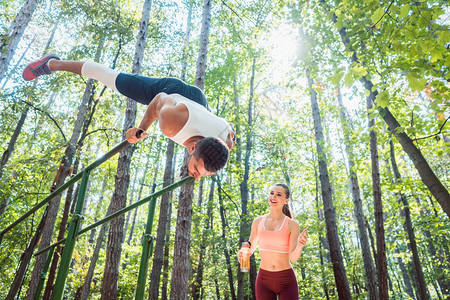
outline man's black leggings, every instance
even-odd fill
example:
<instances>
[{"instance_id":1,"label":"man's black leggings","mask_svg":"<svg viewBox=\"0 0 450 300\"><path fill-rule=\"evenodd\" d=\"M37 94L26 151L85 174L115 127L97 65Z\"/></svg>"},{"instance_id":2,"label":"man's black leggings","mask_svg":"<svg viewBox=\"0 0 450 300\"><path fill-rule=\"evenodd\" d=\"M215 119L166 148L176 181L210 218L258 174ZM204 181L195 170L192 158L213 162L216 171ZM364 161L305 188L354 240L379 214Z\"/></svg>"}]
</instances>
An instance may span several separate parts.
<instances>
[{"instance_id":1,"label":"man's black leggings","mask_svg":"<svg viewBox=\"0 0 450 300\"><path fill-rule=\"evenodd\" d=\"M163 92L167 94L179 94L205 107L209 110L208 104L205 96L201 90L198 87L187 84L179 79L175 78L154 78L133 74L119 73L116 79L115 84L118 91L122 94L142 104L148 105L157 94Z\"/></svg>"}]
</instances>

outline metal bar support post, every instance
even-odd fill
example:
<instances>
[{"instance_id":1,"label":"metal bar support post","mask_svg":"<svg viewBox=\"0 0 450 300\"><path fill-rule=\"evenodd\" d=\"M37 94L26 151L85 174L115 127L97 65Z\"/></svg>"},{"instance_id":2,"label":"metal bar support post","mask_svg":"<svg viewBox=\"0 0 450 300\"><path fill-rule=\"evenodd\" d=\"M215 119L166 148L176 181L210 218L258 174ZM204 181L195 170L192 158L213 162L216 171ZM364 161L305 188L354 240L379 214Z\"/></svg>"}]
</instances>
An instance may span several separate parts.
<instances>
[{"instance_id":1,"label":"metal bar support post","mask_svg":"<svg viewBox=\"0 0 450 300\"><path fill-rule=\"evenodd\" d=\"M72 256L82 217L81 213L84 205L88 181L89 179L90 171L88 170L83 173L83 177L81 183L75 211L71 221L63 252L61 257L61 261L58 273L53 290L51 298L53 300L59 300L63 298L65 284L69 270L70 265L72 258Z\"/></svg>"},{"instance_id":2,"label":"metal bar support post","mask_svg":"<svg viewBox=\"0 0 450 300\"><path fill-rule=\"evenodd\" d=\"M139 273L138 277L137 286L135 297L136 300L144 300L146 282L148 270L149 259L152 254L153 248L153 243L154 237L151 235L153 227L153 223L156 205L156 198L153 198L149 203L149 211L147 220L146 229L143 240L142 245L143 247L141 256Z\"/></svg>"}]
</instances>

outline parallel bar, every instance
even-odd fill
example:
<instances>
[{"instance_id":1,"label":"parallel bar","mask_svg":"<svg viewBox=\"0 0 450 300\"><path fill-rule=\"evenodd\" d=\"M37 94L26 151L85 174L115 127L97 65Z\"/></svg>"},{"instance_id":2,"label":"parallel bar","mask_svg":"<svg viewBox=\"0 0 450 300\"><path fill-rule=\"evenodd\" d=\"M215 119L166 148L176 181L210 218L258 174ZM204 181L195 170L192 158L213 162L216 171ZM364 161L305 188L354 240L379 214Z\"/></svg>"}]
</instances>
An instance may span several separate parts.
<instances>
[{"instance_id":1,"label":"parallel bar","mask_svg":"<svg viewBox=\"0 0 450 300\"><path fill-rule=\"evenodd\" d=\"M152 200L152 198L157 198L167 192L179 187L188 182L194 180L194 178L188 176L162 189L157 192L150 195L110 215L98 221L79 231L78 236L104 223L109 221L114 218L131 210L147 202ZM36 256L48 250L49 248L54 247L63 243L66 241L66 237L49 246L39 251L34 254Z\"/></svg>"},{"instance_id":2,"label":"parallel bar","mask_svg":"<svg viewBox=\"0 0 450 300\"><path fill-rule=\"evenodd\" d=\"M52 193L46 198L36 205L26 213L10 225L0 232L0 243L4 234L13 228L39 209L40 208L49 202L55 197L63 191L69 187L81 178L84 172L90 171L100 165L119 152L131 145L128 141L125 140L114 148L108 152L102 157L98 159L90 165L80 172L67 182L61 186Z\"/></svg>"},{"instance_id":3,"label":"parallel bar","mask_svg":"<svg viewBox=\"0 0 450 300\"><path fill-rule=\"evenodd\" d=\"M69 231L66 239L67 239L61 258L60 266L56 280L53 289L51 297L52 300L59 300L63 298L64 293L64 289L71 262L77 236L81 221L81 215L84 204L90 172L90 170L86 170L83 175L82 181L80 185L79 193L76 205L76 208L69 227Z\"/></svg>"},{"instance_id":4,"label":"parallel bar","mask_svg":"<svg viewBox=\"0 0 450 300\"><path fill-rule=\"evenodd\" d=\"M139 272L135 296L135 300L143 300L145 295L145 290L148 268L149 259L152 254L153 248L153 238L151 235L153 227L153 222L156 205L156 198L155 201L150 201L149 206L149 211L147 221L145 234L142 243L143 248L141 256Z\"/></svg>"}]
</instances>

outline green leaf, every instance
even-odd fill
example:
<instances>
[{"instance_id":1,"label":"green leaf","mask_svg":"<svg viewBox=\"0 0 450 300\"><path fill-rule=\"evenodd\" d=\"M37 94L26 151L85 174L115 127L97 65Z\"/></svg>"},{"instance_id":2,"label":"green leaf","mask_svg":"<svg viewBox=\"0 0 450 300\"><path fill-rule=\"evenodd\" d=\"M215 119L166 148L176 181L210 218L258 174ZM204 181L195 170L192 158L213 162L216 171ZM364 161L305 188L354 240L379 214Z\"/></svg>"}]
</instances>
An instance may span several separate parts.
<instances>
[{"instance_id":1,"label":"green leaf","mask_svg":"<svg viewBox=\"0 0 450 300\"><path fill-rule=\"evenodd\" d=\"M356 65L356 66L350 68L350 70L355 76L355 77L359 79L367 74L367 72L366 68L360 65Z\"/></svg>"},{"instance_id":2,"label":"green leaf","mask_svg":"<svg viewBox=\"0 0 450 300\"><path fill-rule=\"evenodd\" d=\"M440 45L444 45L448 43L449 41L450 43L450 32L448 31L443 31L441 32L440 32L439 36L438 41Z\"/></svg>"},{"instance_id":3,"label":"green leaf","mask_svg":"<svg viewBox=\"0 0 450 300\"><path fill-rule=\"evenodd\" d=\"M345 73L341 71L337 73L331 78L331 83L336 85L339 84L342 79L342 78L344 74Z\"/></svg>"},{"instance_id":4,"label":"green leaf","mask_svg":"<svg viewBox=\"0 0 450 300\"><path fill-rule=\"evenodd\" d=\"M347 87L351 87L353 85L354 79L352 73L347 73L344 78L344 83Z\"/></svg>"},{"instance_id":5,"label":"green leaf","mask_svg":"<svg viewBox=\"0 0 450 300\"><path fill-rule=\"evenodd\" d=\"M372 17L372 21L373 23L377 23L383 15L384 13L384 7L380 7L373 13Z\"/></svg>"},{"instance_id":6,"label":"green leaf","mask_svg":"<svg viewBox=\"0 0 450 300\"><path fill-rule=\"evenodd\" d=\"M432 55L430 61L433 63L443 58L442 53L441 51L436 51L436 50L432 52Z\"/></svg>"},{"instance_id":7,"label":"green leaf","mask_svg":"<svg viewBox=\"0 0 450 300\"><path fill-rule=\"evenodd\" d=\"M377 96L376 100L376 104L381 107L384 108L386 107L389 101L389 93L386 91L381 91Z\"/></svg>"},{"instance_id":8,"label":"green leaf","mask_svg":"<svg viewBox=\"0 0 450 300\"><path fill-rule=\"evenodd\" d=\"M416 74L412 73L408 73L406 76L408 80L409 84L410 87L413 91L418 90L420 91L424 89L426 81L426 79L422 78L418 78Z\"/></svg>"},{"instance_id":9,"label":"green leaf","mask_svg":"<svg viewBox=\"0 0 450 300\"><path fill-rule=\"evenodd\" d=\"M403 5L400 9L400 13L399 16L400 18L404 18L408 15L410 8L409 4L407 4Z\"/></svg>"}]
</instances>

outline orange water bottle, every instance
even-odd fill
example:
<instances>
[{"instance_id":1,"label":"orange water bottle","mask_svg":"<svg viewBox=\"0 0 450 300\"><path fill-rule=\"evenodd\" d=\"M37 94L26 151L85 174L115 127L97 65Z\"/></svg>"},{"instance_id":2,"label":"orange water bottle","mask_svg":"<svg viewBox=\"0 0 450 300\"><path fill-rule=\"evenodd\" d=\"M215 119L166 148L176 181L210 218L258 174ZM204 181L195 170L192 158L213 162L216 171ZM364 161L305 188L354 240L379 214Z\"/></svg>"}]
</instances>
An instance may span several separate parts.
<instances>
[{"instance_id":1,"label":"orange water bottle","mask_svg":"<svg viewBox=\"0 0 450 300\"><path fill-rule=\"evenodd\" d=\"M242 258L240 264L240 271L243 272L249 272L250 270L250 246L249 242L242 242L241 250L242 256Z\"/></svg>"}]
</instances>

